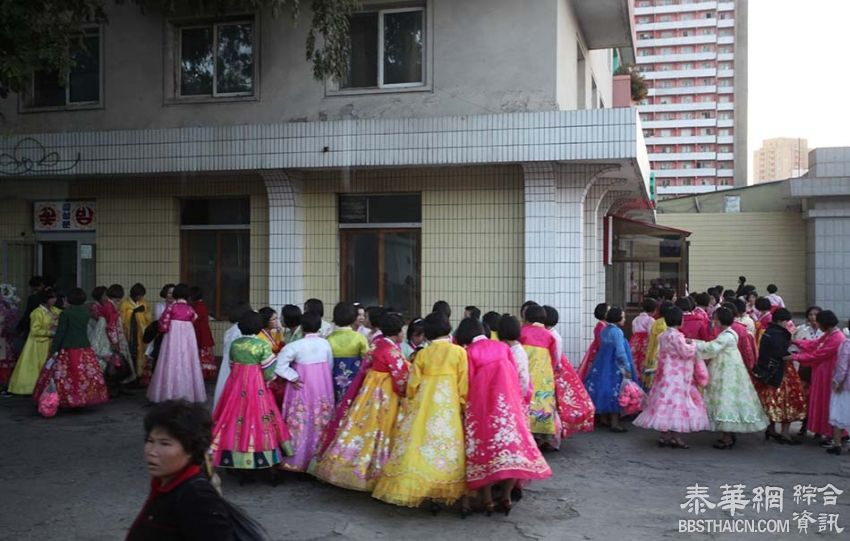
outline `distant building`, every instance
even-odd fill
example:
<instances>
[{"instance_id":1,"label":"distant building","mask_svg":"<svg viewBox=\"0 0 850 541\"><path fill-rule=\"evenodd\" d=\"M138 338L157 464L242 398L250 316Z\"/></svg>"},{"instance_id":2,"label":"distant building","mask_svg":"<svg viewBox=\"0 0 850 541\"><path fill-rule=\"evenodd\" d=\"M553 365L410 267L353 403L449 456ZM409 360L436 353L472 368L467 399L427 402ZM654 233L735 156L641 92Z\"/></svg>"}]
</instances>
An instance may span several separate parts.
<instances>
[{"instance_id":1,"label":"distant building","mask_svg":"<svg viewBox=\"0 0 850 541\"><path fill-rule=\"evenodd\" d=\"M776 180L780 180L802 176L808 169L808 144L806 139L798 138L771 138L763 141L762 147L754 152L754 175L756 183Z\"/></svg>"}]
</instances>

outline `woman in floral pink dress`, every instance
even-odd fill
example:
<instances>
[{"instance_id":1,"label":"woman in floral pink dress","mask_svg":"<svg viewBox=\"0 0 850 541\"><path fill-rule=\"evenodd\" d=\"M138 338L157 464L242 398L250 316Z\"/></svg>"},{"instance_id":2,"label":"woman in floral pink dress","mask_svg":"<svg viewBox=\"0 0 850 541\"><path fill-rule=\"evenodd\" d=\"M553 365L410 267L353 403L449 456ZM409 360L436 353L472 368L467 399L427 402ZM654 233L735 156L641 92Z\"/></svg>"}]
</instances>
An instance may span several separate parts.
<instances>
[{"instance_id":1,"label":"woman in floral pink dress","mask_svg":"<svg viewBox=\"0 0 850 541\"><path fill-rule=\"evenodd\" d=\"M467 317L460 323L456 336L458 344L466 347L468 359L469 387L465 412L466 463L466 480L469 490L482 490L485 509L488 515L494 510L491 488L495 483L504 482L501 505L506 515L511 509L510 493L517 482L549 478L552 473L537 446L527 424L526 403L520 388L514 360L510 348L504 343L487 338L479 321Z\"/></svg>"},{"instance_id":2,"label":"woman in floral pink dress","mask_svg":"<svg viewBox=\"0 0 850 541\"><path fill-rule=\"evenodd\" d=\"M658 441L659 446L666 446L685 449L690 448L677 434L708 430L710 426L705 405L698 387L706 385L708 381L708 373L704 362L696 357L696 345L689 342L680 331L683 314L680 308L672 307L667 310L664 316L668 329L660 335L657 359L658 363L654 384L649 394L646 407L635 420L633 425L662 432L662 436Z\"/></svg>"}]
</instances>

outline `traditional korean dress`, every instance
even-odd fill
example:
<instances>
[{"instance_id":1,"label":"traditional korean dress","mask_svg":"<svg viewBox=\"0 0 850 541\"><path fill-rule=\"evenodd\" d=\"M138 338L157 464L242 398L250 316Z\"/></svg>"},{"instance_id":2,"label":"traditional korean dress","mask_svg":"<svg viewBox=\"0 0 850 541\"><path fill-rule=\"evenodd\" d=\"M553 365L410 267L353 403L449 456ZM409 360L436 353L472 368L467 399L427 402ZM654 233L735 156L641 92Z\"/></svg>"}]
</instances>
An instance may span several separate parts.
<instances>
[{"instance_id":1,"label":"traditional korean dress","mask_svg":"<svg viewBox=\"0 0 850 541\"><path fill-rule=\"evenodd\" d=\"M468 393L468 362L465 350L446 339L437 339L417 354L412 364L407 390L408 404L403 419L397 429L392 451L372 494L377 499L400 506L417 507L426 499L451 504L466 493L464 432L462 422L462 410Z\"/></svg>"},{"instance_id":2,"label":"traditional korean dress","mask_svg":"<svg viewBox=\"0 0 850 541\"><path fill-rule=\"evenodd\" d=\"M222 359L214 392L213 408L215 408L221 396L230 373L230 348L233 342L242 336L237 323L233 325L224 332L223 340Z\"/></svg>"},{"instance_id":3,"label":"traditional korean dress","mask_svg":"<svg viewBox=\"0 0 850 541\"><path fill-rule=\"evenodd\" d=\"M639 382L638 376L633 364L630 348L622 330L618 325L608 324L601 334L600 347L589 373L584 382L586 389L592 400L597 414L614 413L618 415L621 411L619 400L620 389L625 376L635 381Z\"/></svg>"},{"instance_id":4,"label":"traditional korean dress","mask_svg":"<svg viewBox=\"0 0 850 541\"><path fill-rule=\"evenodd\" d=\"M180 299L169 305L158 321L159 331L163 334L162 343L153 375L147 393L148 400L154 402L176 399L183 399L193 402L206 402L206 395L193 322L197 315L189 304L184 300Z\"/></svg>"},{"instance_id":5,"label":"traditional korean dress","mask_svg":"<svg viewBox=\"0 0 850 541\"><path fill-rule=\"evenodd\" d=\"M748 332L745 326L737 321L734 321L730 327L735 332L738 337L738 348L747 369L751 371L758 358L758 349L755 338Z\"/></svg>"},{"instance_id":6,"label":"traditional korean dress","mask_svg":"<svg viewBox=\"0 0 850 541\"><path fill-rule=\"evenodd\" d=\"M554 369L558 362L557 339L541 324L534 323L522 326L520 340L527 354L529 365L529 372L533 393L531 402L529 406L529 416L528 425L538 443L545 443L556 449L559 447L562 431L562 426L557 404Z\"/></svg>"},{"instance_id":7,"label":"traditional korean dress","mask_svg":"<svg viewBox=\"0 0 850 541\"><path fill-rule=\"evenodd\" d=\"M529 370L529 362L527 354L522 344L517 342L510 347L515 363L522 395L526 403L530 403L532 397L533 391L531 384Z\"/></svg>"},{"instance_id":8,"label":"traditional korean dress","mask_svg":"<svg viewBox=\"0 0 850 541\"><path fill-rule=\"evenodd\" d=\"M215 343L212 334L209 323L209 312L206 303L202 299L192 302L192 306L198 316L194 321L195 332L202 372L204 380L211 380L215 378L218 370L215 360L214 347Z\"/></svg>"},{"instance_id":9,"label":"traditional korean dress","mask_svg":"<svg viewBox=\"0 0 850 541\"><path fill-rule=\"evenodd\" d=\"M595 407L580 378L563 351L563 340L557 329L551 327L550 331L556 339L557 357L560 361L555 367L554 374L557 408L562 427L561 432L561 437L566 438L577 432L592 432L594 428Z\"/></svg>"},{"instance_id":10,"label":"traditional korean dress","mask_svg":"<svg viewBox=\"0 0 850 541\"><path fill-rule=\"evenodd\" d=\"M832 377L833 384L839 386L838 392L833 389L830 400L829 413L829 424L835 427L850 431L850 340L845 340L840 346Z\"/></svg>"},{"instance_id":11,"label":"traditional korean dress","mask_svg":"<svg viewBox=\"0 0 850 541\"><path fill-rule=\"evenodd\" d=\"M723 331L712 342L697 342L697 354L704 359L711 359L708 365L709 381L704 393L704 398L712 431L740 433L763 431L767 426L768 419L763 409L737 346L738 336L730 327Z\"/></svg>"},{"instance_id":12,"label":"traditional korean dress","mask_svg":"<svg viewBox=\"0 0 850 541\"><path fill-rule=\"evenodd\" d=\"M396 427L402 414L409 372L409 364L402 354L398 345L390 339L382 338L376 342L360 369L367 371L359 391L336 429L335 436L320 456L312 473L328 483L347 489L372 492L389 457L395 437ZM351 330L355 334L366 340L364 336Z\"/></svg>"},{"instance_id":13,"label":"traditional korean dress","mask_svg":"<svg viewBox=\"0 0 850 541\"><path fill-rule=\"evenodd\" d=\"M527 481L551 477L551 470L541 454L527 425L526 405L520 390L514 361L510 348L505 344L489 339L482 335L475 338L467 348L469 388L465 410L466 466L466 479L469 489L476 490L504 480L512 479Z\"/></svg>"},{"instance_id":14,"label":"traditional korean dress","mask_svg":"<svg viewBox=\"0 0 850 541\"><path fill-rule=\"evenodd\" d=\"M604 321L598 321L593 331L594 337L583 358L579 366L578 374L579 378L583 381L588 373L598 350L600 343L600 338L602 330L605 328L606 324Z\"/></svg>"},{"instance_id":15,"label":"traditional korean dress","mask_svg":"<svg viewBox=\"0 0 850 541\"><path fill-rule=\"evenodd\" d=\"M696 312L685 312L683 315L682 324L679 331L687 338L696 340L709 341L712 337L709 330L710 325L708 319L701 314Z\"/></svg>"},{"instance_id":16,"label":"traditional korean dress","mask_svg":"<svg viewBox=\"0 0 850 541\"><path fill-rule=\"evenodd\" d=\"M55 354L55 358L48 361L42 369L33 393L33 399L37 402L42 393L53 380L59 399L59 406L63 408L76 408L101 404L108 401L108 393L100 365L90 346L86 332L89 318L89 310L84 306L70 305L60 314L57 329L51 344L51 353Z\"/></svg>"},{"instance_id":17,"label":"traditional korean dress","mask_svg":"<svg viewBox=\"0 0 850 541\"><path fill-rule=\"evenodd\" d=\"M333 353L333 382L336 402L340 401L346 390L356 376L361 367L361 362L370 348L367 338L350 327L337 328L337 329L330 333L327 339L331 346Z\"/></svg>"},{"instance_id":18,"label":"traditional korean dress","mask_svg":"<svg viewBox=\"0 0 850 541\"><path fill-rule=\"evenodd\" d=\"M768 326L772 321L772 312L768 311L760 315L756 323L756 343L758 344L760 341L762 336L766 330Z\"/></svg>"},{"instance_id":19,"label":"traditional korean dress","mask_svg":"<svg viewBox=\"0 0 850 541\"><path fill-rule=\"evenodd\" d=\"M749 315L745 314L743 316L736 318L736 321L744 326L749 334L755 338L756 332L756 328L755 323Z\"/></svg>"},{"instance_id":20,"label":"traditional korean dress","mask_svg":"<svg viewBox=\"0 0 850 541\"><path fill-rule=\"evenodd\" d=\"M269 344L275 357L285 346L282 333L279 328L273 329L263 329L255 336ZM286 385L286 381L281 378L275 378L268 382L267 387L273 395L276 404L282 404Z\"/></svg>"},{"instance_id":21,"label":"traditional korean dress","mask_svg":"<svg viewBox=\"0 0 850 541\"><path fill-rule=\"evenodd\" d=\"M15 328L18 315L18 307L16 303L0 296L0 388L4 388L8 383L18 357L18 354L14 338L15 334Z\"/></svg>"},{"instance_id":22,"label":"traditional korean dress","mask_svg":"<svg viewBox=\"0 0 850 541\"><path fill-rule=\"evenodd\" d=\"M685 335L675 328L669 328L659 336L658 363L654 384L648 395L646 406L633 423L633 425L662 432L672 431L679 433L695 432L709 429L710 425L705 404L699 387L708 384L708 371L703 361L696 356L696 344L687 344Z\"/></svg>"},{"instance_id":23,"label":"traditional korean dress","mask_svg":"<svg viewBox=\"0 0 850 541\"><path fill-rule=\"evenodd\" d=\"M303 339L287 344L277 356L276 374L288 381L281 409L284 421L291 434L294 451L294 455L283 460L281 467L287 470L305 472L318 451L322 435L334 411L334 399L331 375L333 357L331 348L327 341L317 333L305 334ZM302 379L304 383L299 390L293 383Z\"/></svg>"},{"instance_id":24,"label":"traditional korean dress","mask_svg":"<svg viewBox=\"0 0 850 541\"><path fill-rule=\"evenodd\" d=\"M845 339L844 335L839 329L834 328L816 340L802 340L793 342L799 347L800 352L792 354L792 359L799 362L803 366L808 366L812 368L808 407L808 419L807 426L808 430L825 437L832 437L832 428L829 422L829 406L831 394L831 379L837 359L838 351Z\"/></svg>"},{"instance_id":25,"label":"traditional korean dress","mask_svg":"<svg viewBox=\"0 0 850 541\"><path fill-rule=\"evenodd\" d=\"M629 342L635 367L638 374L642 374L647 351L649 335L652 326L655 320L650 313L642 312L632 320L632 333Z\"/></svg>"},{"instance_id":26,"label":"traditional korean dress","mask_svg":"<svg viewBox=\"0 0 850 541\"><path fill-rule=\"evenodd\" d=\"M151 322L152 315L148 306L144 299L141 299L137 302L128 297L122 300L118 308L123 328L124 335L127 340L130 354L132 356L131 361L134 365L136 374L139 375L143 374L146 363L146 359L145 354L146 346L143 339L144 331Z\"/></svg>"},{"instance_id":27,"label":"traditional korean dress","mask_svg":"<svg viewBox=\"0 0 850 541\"><path fill-rule=\"evenodd\" d=\"M643 370L641 377L644 388L648 390L652 387L655 375L657 364L658 338L663 332L667 330L667 326L664 317L660 317L654 321L650 329L647 348L647 353L644 361Z\"/></svg>"},{"instance_id":28,"label":"traditional korean dress","mask_svg":"<svg viewBox=\"0 0 850 541\"><path fill-rule=\"evenodd\" d=\"M28 395L32 394L39 376L48 358L50 352L51 340L57 327L60 310L54 306L50 307L39 305L30 315L30 324L28 337L13 371L9 384L8 391L13 394Z\"/></svg>"},{"instance_id":29,"label":"traditional korean dress","mask_svg":"<svg viewBox=\"0 0 850 541\"><path fill-rule=\"evenodd\" d=\"M99 303L97 302L91 304L89 308L90 317L94 324L89 323L88 332L91 346L101 365L105 369L115 354L120 355L124 362L128 363L131 373L121 381L107 381L107 385L115 385L119 383L126 383L136 379L136 368L128 342L124 332L124 327L116 304L110 298Z\"/></svg>"},{"instance_id":30,"label":"traditional korean dress","mask_svg":"<svg viewBox=\"0 0 850 541\"><path fill-rule=\"evenodd\" d=\"M220 399L213 413L214 424L211 447L214 466L239 469L259 469L272 467L280 463L284 457L292 454L289 431L281 419L281 415L272 395L266 388L266 382L274 378L275 356L268 343L253 336L242 336L231 343L230 354L231 371Z\"/></svg>"},{"instance_id":31,"label":"traditional korean dress","mask_svg":"<svg viewBox=\"0 0 850 541\"><path fill-rule=\"evenodd\" d=\"M802 383L792 362L781 359L788 354L788 349L791 343L791 333L785 328L777 324L772 323L764 333L759 347L758 366L759 372L766 373L771 366L776 366L776 372L766 382L754 378L754 385L766 414L771 422L788 423L805 419L807 409L807 405L803 392Z\"/></svg>"}]
</instances>

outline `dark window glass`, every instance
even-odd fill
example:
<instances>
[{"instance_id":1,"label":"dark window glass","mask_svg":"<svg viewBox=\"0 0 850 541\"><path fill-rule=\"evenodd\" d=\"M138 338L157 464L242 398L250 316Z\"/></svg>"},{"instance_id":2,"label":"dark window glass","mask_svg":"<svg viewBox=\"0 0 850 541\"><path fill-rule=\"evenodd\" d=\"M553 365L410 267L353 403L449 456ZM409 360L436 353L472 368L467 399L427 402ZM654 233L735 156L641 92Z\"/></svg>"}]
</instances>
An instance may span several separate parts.
<instances>
[{"instance_id":1,"label":"dark window glass","mask_svg":"<svg viewBox=\"0 0 850 541\"><path fill-rule=\"evenodd\" d=\"M342 86L348 88L377 87L378 71L377 67L378 55L378 13L363 13L350 16L349 24L351 43L351 50L348 64L348 74Z\"/></svg>"},{"instance_id":2,"label":"dark window glass","mask_svg":"<svg viewBox=\"0 0 850 541\"><path fill-rule=\"evenodd\" d=\"M181 211L181 225L187 226L196 225L250 225L250 204L248 199L187 199L182 202Z\"/></svg>"},{"instance_id":3,"label":"dark window glass","mask_svg":"<svg viewBox=\"0 0 850 541\"><path fill-rule=\"evenodd\" d=\"M76 103L95 102L99 101L100 68L99 43L100 39L97 31L87 31L82 40L82 47L77 47L72 53L72 57L75 63L69 74L69 103Z\"/></svg>"},{"instance_id":4,"label":"dark window glass","mask_svg":"<svg viewBox=\"0 0 850 541\"><path fill-rule=\"evenodd\" d=\"M339 223L346 224L359 224L406 223L416 223L421 222L421 194L398 194L396 195L340 195L338 213Z\"/></svg>"},{"instance_id":5,"label":"dark window glass","mask_svg":"<svg viewBox=\"0 0 850 541\"><path fill-rule=\"evenodd\" d=\"M383 81L384 85L422 82L423 17L423 11L388 13L384 15L384 66Z\"/></svg>"},{"instance_id":6,"label":"dark window glass","mask_svg":"<svg viewBox=\"0 0 850 541\"><path fill-rule=\"evenodd\" d=\"M31 107L65 106L66 102L66 91L60 81L60 76L58 72L45 72L42 71L34 73Z\"/></svg>"},{"instance_id":7,"label":"dark window glass","mask_svg":"<svg viewBox=\"0 0 850 541\"><path fill-rule=\"evenodd\" d=\"M226 24L218 25L216 92L220 94L233 93L250 93L253 88L253 25L249 23L242 23L238 24Z\"/></svg>"},{"instance_id":8,"label":"dark window glass","mask_svg":"<svg viewBox=\"0 0 850 541\"><path fill-rule=\"evenodd\" d=\"M250 232L246 230L184 230L182 233L181 268L182 281L201 288L212 316L221 320L236 303L248 299L250 291Z\"/></svg>"},{"instance_id":9,"label":"dark window glass","mask_svg":"<svg viewBox=\"0 0 850 541\"><path fill-rule=\"evenodd\" d=\"M184 96L201 95L211 95L213 86L213 28L211 27L185 28L181 29L181 71L180 94Z\"/></svg>"}]
</instances>

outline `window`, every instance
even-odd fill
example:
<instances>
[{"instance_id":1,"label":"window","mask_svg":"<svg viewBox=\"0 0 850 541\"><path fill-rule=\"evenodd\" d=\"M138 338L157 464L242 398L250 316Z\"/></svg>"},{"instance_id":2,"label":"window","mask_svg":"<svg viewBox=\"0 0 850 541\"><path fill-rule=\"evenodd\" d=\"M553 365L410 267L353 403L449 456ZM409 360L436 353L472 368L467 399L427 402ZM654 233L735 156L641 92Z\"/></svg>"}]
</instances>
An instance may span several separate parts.
<instances>
[{"instance_id":1,"label":"window","mask_svg":"<svg viewBox=\"0 0 850 541\"><path fill-rule=\"evenodd\" d=\"M424 8L404 8L383 10L355 14L349 18L351 41L351 52L347 76L340 86L344 88L390 88L424 86L425 82L425 31Z\"/></svg>"},{"instance_id":2,"label":"window","mask_svg":"<svg viewBox=\"0 0 850 541\"><path fill-rule=\"evenodd\" d=\"M33 73L31 87L26 98L26 105L30 108L59 107L73 107L99 105L101 100L101 48L100 29L96 27L82 29L79 39L72 42L71 57L75 65L63 76L55 71Z\"/></svg>"},{"instance_id":3,"label":"window","mask_svg":"<svg viewBox=\"0 0 850 541\"><path fill-rule=\"evenodd\" d=\"M256 79L254 41L254 21L234 20L204 24L180 26L176 34L178 39L177 56L178 62L176 88L178 97L230 97L254 95Z\"/></svg>"},{"instance_id":4,"label":"window","mask_svg":"<svg viewBox=\"0 0 850 541\"><path fill-rule=\"evenodd\" d=\"M212 317L223 320L232 306L249 298L250 268L250 203L248 198L232 199L188 199L181 201L181 281L198 286L202 289Z\"/></svg>"}]
</instances>

